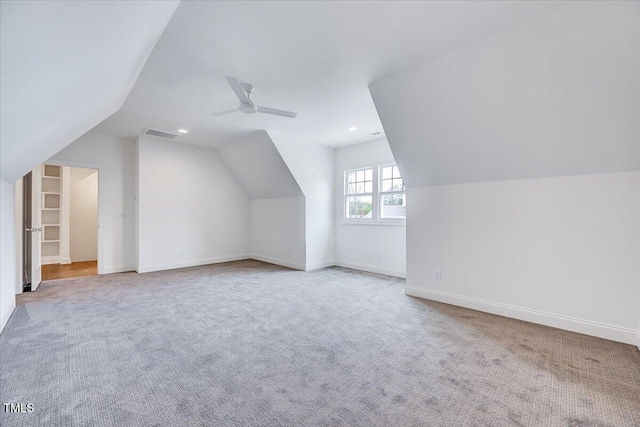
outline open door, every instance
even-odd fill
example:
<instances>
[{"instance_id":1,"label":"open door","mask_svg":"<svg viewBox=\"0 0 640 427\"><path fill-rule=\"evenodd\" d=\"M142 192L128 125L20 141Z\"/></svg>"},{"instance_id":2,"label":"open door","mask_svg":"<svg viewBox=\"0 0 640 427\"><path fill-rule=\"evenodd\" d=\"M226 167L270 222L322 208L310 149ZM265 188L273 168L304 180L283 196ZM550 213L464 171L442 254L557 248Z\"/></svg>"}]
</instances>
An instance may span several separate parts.
<instances>
[{"instance_id":1,"label":"open door","mask_svg":"<svg viewBox=\"0 0 640 427\"><path fill-rule=\"evenodd\" d=\"M41 234L42 230L41 219L41 203L42 167L38 166L31 173L31 227L26 230L28 236L30 233L31 249L30 257L31 269L31 291L35 291L38 287L41 281L42 274L41 267Z\"/></svg>"}]
</instances>

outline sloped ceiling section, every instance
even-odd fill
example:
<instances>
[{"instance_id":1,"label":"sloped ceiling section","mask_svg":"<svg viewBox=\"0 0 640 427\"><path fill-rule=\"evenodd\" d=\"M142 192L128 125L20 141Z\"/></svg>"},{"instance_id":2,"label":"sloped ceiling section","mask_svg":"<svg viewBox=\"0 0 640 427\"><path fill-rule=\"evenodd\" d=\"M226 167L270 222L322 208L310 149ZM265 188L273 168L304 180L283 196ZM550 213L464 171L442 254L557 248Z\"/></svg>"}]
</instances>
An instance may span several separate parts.
<instances>
[{"instance_id":1,"label":"sloped ceiling section","mask_svg":"<svg viewBox=\"0 0 640 427\"><path fill-rule=\"evenodd\" d=\"M0 112L1 131L0 135L1 177L7 181L14 181L107 118L121 107L149 55L178 5L179 1L107 1L101 2L55 1L2 1L0 8L0 87L1 93Z\"/></svg>"},{"instance_id":2,"label":"sloped ceiling section","mask_svg":"<svg viewBox=\"0 0 640 427\"><path fill-rule=\"evenodd\" d=\"M328 200L332 200L334 157L334 150L326 146L312 143L303 143L295 136L288 133L270 129L267 132L274 145L296 180L307 199L311 197L318 197Z\"/></svg>"},{"instance_id":3,"label":"sloped ceiling section","mask_svg":"<svg viewBox=\"0 0 640 427\"><path fill-rule=\"evenodd\" d=\"M266 199L303 196L303 193L266 131L262 130L236 142L218 148L217 150L224 162L247 194L250 199Z\"/></svg>"},{"instance_id":4,"label":"sloped ceiling section","mask_svg":"<svg viewBox=\"0 0 640 427\"><path fill-rule=\"evenodd\" d=\"M392 150L408 186L425 186L484 181L636 170L640 169L640 37L640 2L575 2L566 7L419 66L372 83L370 90Z\"/></svg>"},{"instance_id":5,"label":"sloped ceiling section","mask_svg":"<svg viewBox=\"0 0 640 427\"><path fill-rule=\"evenodd\" d=\"M486 1L409 1L186 1L181 3L150 57L123 107L98 127L97 132L129 138L134 137L146 126L167 129L187 128L189 133L180 137L183 142L215 148L262 129L282 131L295 138L297 144L308 143L337 146L377 139L371 134L383 130L367 87L372 81L474 41L480 36L487 35L560 6L558 2L528 1ZM298 112L295 120L264 114L232 114L213 118L210 113L237 107L238 100L225 80L224 76L234 76L256 86L252 98L257 104ZM346 131L351 126L357 126L358 132Z\"/></svg>"}]
</instances>

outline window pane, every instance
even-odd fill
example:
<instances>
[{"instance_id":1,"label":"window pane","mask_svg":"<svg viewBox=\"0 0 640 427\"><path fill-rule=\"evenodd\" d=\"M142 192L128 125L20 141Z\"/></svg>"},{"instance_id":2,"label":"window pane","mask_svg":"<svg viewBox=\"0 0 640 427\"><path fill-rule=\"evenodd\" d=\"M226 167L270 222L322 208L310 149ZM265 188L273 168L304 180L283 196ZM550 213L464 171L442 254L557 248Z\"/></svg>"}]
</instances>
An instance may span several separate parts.
<instances>
[{"instance_id":1,"label":"window pane","mask_svg":"<svg viewBox=\"0 0 640 427\"><path fill-rule=\"evenodd\" d=\"M365 193L371 193L373 192L372 183L373 182L366 182L365 185Z\"/></svg>"},{"instance_id":2,"label":"window pane","mask_svg":"<svg viewBox=\"0 0 640 427\"><path fill-rule=\"evenodd\" d=\"M382 168L382 177L383 179L392 178L392 167L390 166L386 166Z\"/></svg>"},{"instance_id":3,"label":"window pane","mask_svg":"<svg viewBox=\"0 0 640 427\"><path fill-rule=\"evenodd\" d=\"M373 182L373 169L367 169L348 171L345 172L346 182L346 195L354 194L373 193L373 188L372 184Z\"/></svg>"},{"instance_id":4,"label":"window pane","mask_svg":"<svg viewBox=\"0 0 640 427\"><path fill-rule=\"evenodd\" d=\"M402 179L396 178L394 179L393 180L393 191L403 191L404 189L404 185Z\"/></svg>"},{"instance_id":5,"label":"window pane","mask_svg":"<svg viewBox=\"0 0 640 427\"><path fill-rule=\"evenodd\" d=\"M346 218L372 218L372 196L350 196L346 198Z\"/></svg>"},{"instance_id":6,"label":"window pane","mask_svg":"<svg viewBox=\"0 0 640 427\"><path fill-rule=\"evenodd\" d=\"M397 167L398 166L393 166L393 177L396 178L400 177L401 176Z\"/></svg>"},{"instance_id":7,"label":"window pane","mask_svg":"<svg viewBox=\"0 0 640 427\"><path fill-rule=\"evenodd\" d=\"M372 192L371 183L357 182L359 183L354 183L348 184L347 190L347 194L360 194L368 192Z\"/></svg>"},{"instance_id":8,"label":"window pane","mask_svg":"<svg viewBox=\"0 0 640 427\"><path fill-rule=\"evenodd\" d=\"M391 179L386 179L382 181L382 192L387 192L392 191L392 184L393 180Z\"/></svg>"},{"instance_id":9,"label":"window pane","mask_svg":"<svg viewBox=\"0 0 640 427\"><path fill-rule=\"evenodd\" d=\"M395 194L393 195L385 195L381 196L381 200L380 204L381 208L380 217L387 219L406 219L406 194Z\"/></svg>"}]
</instances>

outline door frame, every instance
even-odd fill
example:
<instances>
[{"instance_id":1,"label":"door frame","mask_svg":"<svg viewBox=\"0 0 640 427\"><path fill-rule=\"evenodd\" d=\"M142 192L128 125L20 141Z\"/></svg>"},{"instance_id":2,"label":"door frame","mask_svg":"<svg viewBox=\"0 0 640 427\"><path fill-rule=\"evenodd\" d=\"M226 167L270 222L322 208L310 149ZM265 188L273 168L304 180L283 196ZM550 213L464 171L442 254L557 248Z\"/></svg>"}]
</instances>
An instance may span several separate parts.
<instances>
[{"instance_id":1,"label":"door frame","mask_svg":"<svg viewBox=\"0 0 640 427\"><path fill-rule=\"evenodd\" d=\"M23 285L25 272L24 267L25 244L24 239L25 226L24 209L24 182L26 175L14 182L14 250L15 255L14 259L15 263L15 294L17 295L23 293Z\"/></svg>"},{"instance_id":2,"label":"door frame","mask_svg":"<svg viewBox=\"0 0 640 427\"><path fill-rule=\"evenodd\" d=\"M107 213L101 209L104 194L106 190L103 181L104 165L85 162L81 162L55 159L50 159L42 163L43 164L90 169L94 169L98 171L98 196L97 205L98 219L97 242L97 274L105 274L104 269L104 255L103 244L104 240L103 235L103 229L100 225L106 222L108 218L106 218Z\"/></svg>"}]
</instances>

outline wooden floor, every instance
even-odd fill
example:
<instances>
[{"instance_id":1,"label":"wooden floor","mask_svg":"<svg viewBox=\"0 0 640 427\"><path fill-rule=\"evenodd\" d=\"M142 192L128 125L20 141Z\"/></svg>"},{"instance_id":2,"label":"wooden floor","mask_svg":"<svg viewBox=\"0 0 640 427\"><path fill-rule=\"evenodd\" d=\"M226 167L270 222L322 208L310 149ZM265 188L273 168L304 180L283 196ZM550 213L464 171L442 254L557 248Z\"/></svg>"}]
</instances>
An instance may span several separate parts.
<instances>
[{"instance_id":1,"label":"wooden floor","mask_svg":"<svg viewBox=\"0 0 640 427\"><path fill-rule=\"evenodd\" d=\"M97 261L87 261L83 262L76 262L69 264L51 264L42 266L42 281L49 280L76 277L93 275L97 275Z\"/></svg>"}]
</instances>

